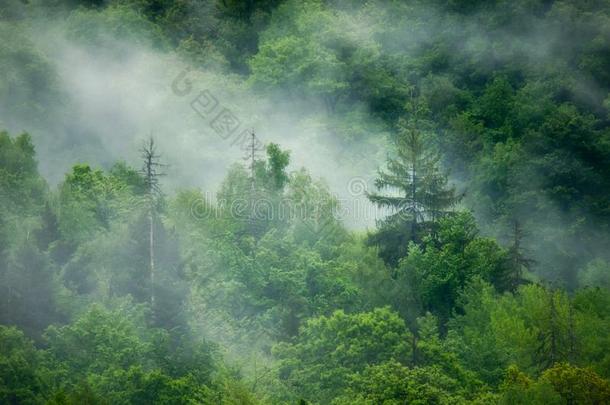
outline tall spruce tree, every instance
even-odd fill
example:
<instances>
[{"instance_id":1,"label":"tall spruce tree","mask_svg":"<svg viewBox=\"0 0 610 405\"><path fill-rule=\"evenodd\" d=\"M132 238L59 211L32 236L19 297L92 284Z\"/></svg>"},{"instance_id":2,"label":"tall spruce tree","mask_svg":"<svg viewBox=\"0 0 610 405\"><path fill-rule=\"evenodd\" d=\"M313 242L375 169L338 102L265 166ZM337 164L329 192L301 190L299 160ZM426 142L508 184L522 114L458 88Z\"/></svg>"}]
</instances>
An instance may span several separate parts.
<instances>
[{"instance_id":1,"label":"tall spruce tree","mask_svg":"<svg viewBox=\"0 0 610 405\"><path fill-rule=\"evenodd\" d=\"M389 215L378 223L378 232L369 236L369 243L379 247L381 256L386 263L395 266L406 253L408 243L412 241L419 242L425 233L434 231L434 225L438 219L450 212L451 208L462 198L457 195L455 189L448 184L448 175L440 169L440 155L428 145L425 131L428 126L421 118L424 112L422 104L412 98L406 107L407 116L399 120L395 156L388 158L386 170L379 170L375 185L379 191L378 193L368 193L369 200L379 207L389 211ZM381 194L382 190L390 193Z\"/></svg>"},{"instance_id":2,"label":"tall spruce tree","mask_svg":"<svg viewBox=\"0 0 610 405\"><path fill-rule=\"evenodd\" d=\"M508 249L508 264L504 279L501 282L501 288L508 291L515 292L520 285L526 283L527 281L524 277L524 272L529 272L535 263L535 260L531 259L526 256L525 248L523 246L523 239L525 235L525 232L519 220L515 219L513 223L513 229L512 242Z\"/></svg>"}]
</instances>

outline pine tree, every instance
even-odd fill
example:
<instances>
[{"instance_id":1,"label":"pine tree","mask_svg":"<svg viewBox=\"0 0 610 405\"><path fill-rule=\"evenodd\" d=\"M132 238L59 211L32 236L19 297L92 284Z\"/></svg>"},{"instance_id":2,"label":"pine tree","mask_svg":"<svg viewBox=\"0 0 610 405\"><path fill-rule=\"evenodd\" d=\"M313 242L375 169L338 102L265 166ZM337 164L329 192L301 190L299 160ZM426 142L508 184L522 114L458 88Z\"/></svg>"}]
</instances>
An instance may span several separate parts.
<instances>
[{"instance_id":1,"label":"pine tree","mask_svg":"<svg viewBox=\"0 0 610 405\"><path fill-rule=\"evenodd\" d=\"M398 261L405 253L409 241L419 242L424 231L432 231L437 220L448 213L461 197L457 195L454 188L449 186L447 174L440 169L440 155L427 145L420 118L424 109L417 103L412 101L407 106L408 117L399 121L399 132L396 142L396 156L387 159L387 170L380 170L374 184L379 190L389 191L389 194L369 193L368 198L379 207L389 210L390 214L378 224L380 230L369 238L369 243L379 246L381 257L389 264L396 265Z\"/></svg>"},{"instance_id":2,"label":"pine tree","mask_svg":"<svg viewBox=\"0 0 610 405\"><path fill-rule=\"evenodd\" d=\"M536 262L532 259L527 258L523 247L522 246L522 241L525 235L525 234L519 221L515 220L513 224L513 239L508 251L508 267L505 279L502 283L505 287L505 289L514 292L521 284L525 283L523 276L524 270L529 271Z\"/></svg>"},{"instance_id":3,"label":"pine tree","mask_svg":"<svg viewBox=\"0 0 610 405\"><path fill-rule=\"evenodd\" d=\"M546 299L548 299L544 316L539 322L538 345L536 352L537 360L537 364L542 370L551 367L559 362L564 362L569 360L576 350L576 343L573 328L574 328L571 310L571 303L567 295L559 290L552 287L545 288Z\"/></svg>"},{"instance_id":4,"label":"pine tree","mask_svg":"<svg viewBox=\"0 0 610 405\"><path fill-rule=\"evenodd\" d=\"M259 152L261 144L253 129L250 134L250 140L246 147L247 151L243 159L248 162L248 168L250 172L250 176L251 188L253 191L256 187L256 168L260 161Z\"/></svg>"}]
</instances>

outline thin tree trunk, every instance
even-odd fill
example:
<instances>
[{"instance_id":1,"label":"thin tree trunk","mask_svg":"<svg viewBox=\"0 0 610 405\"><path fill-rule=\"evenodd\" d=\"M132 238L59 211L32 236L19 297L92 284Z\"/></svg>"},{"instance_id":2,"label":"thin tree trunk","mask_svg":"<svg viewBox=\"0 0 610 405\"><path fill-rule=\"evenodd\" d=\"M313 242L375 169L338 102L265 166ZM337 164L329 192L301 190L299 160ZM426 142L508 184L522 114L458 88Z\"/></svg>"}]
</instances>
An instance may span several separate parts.
<instances>
[{"instance_id":1,"label":"thin tree trunk","mask_svg":"<svg viewBox=\"0 0 610 405\"><path fill-rule=\"evenodd\" d=\"M159 192L158 185L158 177L164 175L156 170L163 166L158 160L160 156L156 154L155 149L154 141L152 135L148 142L144 146L141 152L144 162L143 173L146 181L148 197L148 205L149 260L150 294L150 302L154 317L155 299L155 286L156 280L154 255L154 226L155 204L155 195Z\"/></svg>"},{"instance_id":2,"label":"thin tree trunk","mask_svg":"<svg viewBox=\"0 0 610 405\"><path fill-rule=\"evenodd\" d=\"M155 302L155 276L154 253L154 218L153 214L152 197L151 200L151 205L149 211L149 255L150 271L151 293L150 291L151 306L154 312Z\"/></svg>"},{"instance_id":3,"label":"thin tree trunk","mask_svg":"<svg viewBox=\"0 0 610 405\"><path fill-rule=\"evenodd\" d=\"M417 192L417 185L416 183L417 179L416 175L415 154L414 155L414 161L412 167L412 179L411 188L412 210L411 233L411 239L416 241L417 215L417 204L416 200Z\"/></svg>"}]
</instances>

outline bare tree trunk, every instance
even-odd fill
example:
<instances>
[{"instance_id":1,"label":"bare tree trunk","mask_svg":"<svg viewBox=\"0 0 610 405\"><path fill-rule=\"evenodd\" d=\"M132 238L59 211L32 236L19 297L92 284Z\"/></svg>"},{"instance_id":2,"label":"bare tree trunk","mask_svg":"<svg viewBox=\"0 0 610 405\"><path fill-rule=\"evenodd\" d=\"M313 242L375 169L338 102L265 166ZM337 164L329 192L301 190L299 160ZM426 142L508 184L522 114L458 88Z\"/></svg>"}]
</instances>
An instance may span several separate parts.
<instances>
[{"instance_id":1,"label":"bare tree trunk","mask_svg":"<svg viewBox=\"0 0 610 405\"><path fill-rule=\"evenodd\" d=\"M148 202L148 217L149 227L148 231L149 235L149 266L150 288L150 301L154 316L155 300L155 283L156 281L154 253L154 225L155 203L155 196L160 193L158 178L164 174L157 170L165 165L159 163L160 156L156 154L156 149L152 136L141 151L144 162L143 173L146 182Z\"/></svg>"},{"instance_id":2,"label":"bare tree trunk","mask_svg":"<svg viewBox=\"0 0 610 405\"><path fill-rule=\"evenodd\" d=\"M150 276L150 280L151 284L150 288L151 290L150 294L151 306L154 311L155 303L155 276L154 253L154 217L152 199L151 197L151 205L149 209L149 254Z\"/></svg>"}]
</instances>

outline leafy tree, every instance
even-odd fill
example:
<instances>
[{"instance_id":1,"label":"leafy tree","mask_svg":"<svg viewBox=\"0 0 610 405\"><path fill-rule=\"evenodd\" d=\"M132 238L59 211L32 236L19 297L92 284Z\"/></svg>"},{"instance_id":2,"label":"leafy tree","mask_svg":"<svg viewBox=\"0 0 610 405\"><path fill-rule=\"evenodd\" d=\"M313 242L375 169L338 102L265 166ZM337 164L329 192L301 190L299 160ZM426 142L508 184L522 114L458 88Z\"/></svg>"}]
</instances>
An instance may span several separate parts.
<instances>
[{"instance_id":1,"label":"leafy tree","mask_svg":"<svg viewBox=\"0 0 610 405\"><path fill-rule=\"evenodd\" d=\"M142 363L151 343L146 342L141 334L143 329L142 324L138 325L137 313L127 313L117 310L110 312L98 305L94 305L72 324L60 327L51 326L46 332L46 339L50 347L50 353L58 363L58 367L65 370L71 377L77 380L90 373L100 374L112 368L126 368Z\"/></svg>"},{"instance_id":2,"label":"leafy tree","mask_svg":"<svg viewBox=\"0 0 610 405\"><path fill-rule=\"evenodd\" d=\"M15 403L32 404L42 403L46 388L44 379L42 375L42 356L34 347L33 342L26 338L22 332L13 327L0 326L0 401L9 404Z\"/></svg>"},{"instance_id":3,"label":"leafy tree","mask_svg":"<svg viewBox=\"0 0 610 405\"><path fill-rule=\"evenodd\" d=\"M290 152L282 151L278 145L271 143L266 148L267 159L260 159L259 154L260 145L257 138L253 134L248 148L249 174L241 164L233 166L222 185L218 195L218 211L230 222L241 229L233 232L241 236L248 236L259 238L271 228L284 228L289 218L289 207L282 206L285 187L290 182L286 169L290 161Z\"/></svg>"},{"instance_id":4,"label":"leafy tree","mask_svg":"<svg viewBox=\"0 0 610 405\"><path fill-rule=\"evenodd\" d=\"M575 331L578 353L576 364L581 366L588 365L601 376L607 379L610 377L608 365L610 365L610 357L607 352L602 348L607 347L610 327L610 316L607 305L610 300L610 293L608 289L592 288L576 291L573 302Z\"/></svg>"},{"instance_id":5,"label":"leafy tree","mask_svg":"<svg viewBox=\"0 0 610 405\"><path fill-rule=\"evenodd\" d=\"M369 365L375 365L394 359L398 361L405 360L409 357L409 333L402 319L395 313L386 308L378 308L371 312L349 315L340 310L327 317L320 317L309 320L301 330L297 340L293 344L285 343L279 344L275 349L275 353L281 360L279 372L281 379L306 399L327 402L348 386L350 374L363 371Z\"/></svg>"},{"instance_id":6,"label":"leafy tree","mask_svg":"<svg viewBox=\"0 0 610 405\"><path fill-rule=\"evenodd\" d=\"M447 338L453 341L462 362L468 369L473 370L487 383L496 386L500 383L504 368L512 364L532 375L537 375L555 364L573 359L574 362L592 365L605 376L604 365L607 361L606 355L592 348L604 344L607 325L605 309L591 307L593 300L605 302L604 294L582 291L574 301L570 301L565 292L549 290L537 285L521 286L514 295L508 294L497 297L489 286L478 281L464 291L462 299L464 314L457 316L449 322L450 328Z\"/></svg>"},{"instance_id":7,"label":"leafy tree","mask_svg":"<svg viewBox=\"0 0 610 405\"><path fill-rule=\"evenodd\" d=\"M378 365L368 366L364 371L353 376L346 394L342 395L331 403L338 405L358 403L367 404L416 403L451 404L467 403L459 394L459 384L454 380L448 377L437 367L418 367L409 369L393 359L389 361Z\"/></svg>"},{"instance_id":8,"label":"leafy tree","mask_svg":"<svg viewBox=\"0 0 610 405\"><path fill-rule=\"evenodd\" d=\"M32 123L26 128L37 128L44 127L48 119L62 110L57 106L57 100L66 101L60 90L59 80L56 68L44 54L40 51L31 38L23 24L7 22L2 18L4 13L0 9L0 68L4 73L0 83L0 119L3 127L14 128L24 128L22 123L27 122Z\"/></svg>"},{"instance_id":9,"label":"leafy tree","mask_svg":"<svg viewBox=\"0 0 610 405\"><path fill-rule=\"evenodd\" d=\"M610 401L610 384L590 370L571 366L565 363L561 363L544 371L540 379L548 382L561 396L567 403L594 404L602 403Z\"/></svg>"},{"instance_id":10,"label":"leafy tree","mask_svg":"<svg viewBox=\"0 0 610 405\"><path fill-rule=\"evenodd\" d=\"M39 176L35 156L35 149L30 134L24 133L12 139L7 131L1 131L0 136L0 213L4 218L17 214L25 216L33 215L39 212L46 192L46 182Z\"/></svg>"},{"instance_id":11,"label":"leafy tree","mask_svg":"<svg viewBox=\"0 0 610 405\"><path fill-rule=\"evenodd\" d=\"M343 77L342 65L333 53L313 42L308 42L306 38L300 38L296 36L289 36L262 44L259 51L249 63L252 70L252 81L254 85L264 88L276 87L290 89L296 88L306 96L325 96L328 104L332 108L335 99L340 91L346 87L346 83ZM293 93L293 97L299 95Z\"/></svg>"},{"instance_id":12,"label":"leafy tree","mask_svg":"<svg viewBox=\"0 0 610 405\"><path fill-rule=\"evenodd\" d=\"M124 50L108 45L118 40L125 41L125 40L145 46L151 46L161 48L166 47L166 40L159 27L132 8L123 4L115 4L99 10L91 9L79 9L71 13L67 21L67 28L68 36L84 44L92 45L96 47L105 47L120 56Z\"/></svg>"},{"instance_id":13,"label":"leafy tree","mask_svg":"<svg viewBox=\"0 0 610 405\"><path fill-rule=\"evenodd\" d=\"M590 370L572 366L566 363L559 363L543 372L539 379L535 381L524 375L515 367L509 368L506 379L503 385L503 395L501 403L538 403L597 404L606 403L610 398L610 386L608 381L604 380Z\"/></svg>"},{"instance_id":14,"label":"leafy tree","mask_svg":"<svg viewBox=\"0 0 610 405\"><path fill-rule=\"evenodd\" d=\"M453 347L458 356L461 365L467 369L475 371L478 378L488 385L495 387L501 383L505 374L505 369L508 365L507 355L497 341L494 325L494 310L497 298L496 293L491 285L479 279L474 279L463 291L460 296L460 301L463 311L463 315L457 315L449 321L449 330L447 334L448 344Z\"/></svg>"},{"instance_id":15,"label":"leafy tree","mask_svg":"<svg viewBox=\"0 0 610 405\"><path fill-rule=\"evenodd\" d=\"M74 248L80 243L90 238L97 232L108 229L114 220L124 214L132 213L141 207L141 196L143 192L143 181L136 178L138 173L121 165L116 166L107 176L101 169L94 169L85 164L74 165L71 173L67 174L64 181L59 188L59 228L63 240Z\"/></svg>"},{"instance_id":16,"label":"leafy tree","mask_svg":"<svg viewBox=\"0 0 610 405\"><path fill-rule=\"evenodd\" d=\"M315 248L326 257L333 255L334 247L339 246L346 238L346 231L337 214L341 207L339 202L323 180L314 180L304 169L292 173L285 200L287 204L286 210L291 218L290 229L291 233L297 242L307 244Z\"/></svg>"},{"instance_id":17,"label":"leafy tree","mask_svg":"<svg viewBox=\"0 0 610 405\"><path fill-rule=\"evenodd\" d=\"M507 371L505 380L502 385L502 394L498 402L501 404L560 404L564 403L558 393L548 384L544 382L537 384L530 378L519 370L516 366L510 366Z\"/></svg>"},{"instance_id":18,"label":"leafy tree","mask_svg":"<svg viewBox=\"0 0 610 405\"><path fill-rule=\"evenodd\" d=\"M46 183L38 174L35 152L30 136L25 133L13 139L5 132L0 132L0 243L0 321L5 324L18 326L26 330L29 336L38 337L48 322L56 320L58 316L54 306L56 285L53 275L54 269L47 256L38 248L35 237L42 226L38 217L43 210L47 189Z\"/></svg>"},{"instance_id":19,"label":"leafy tree","mask_svg":"<svg viewBox=\"0 0 610 405\"><path fill-rule=\"evenodd\" d=\"M6 266L0 273L1 286L0 321L4 324L17 326L25 331L30 337L39 337L48 323L60 319L55 303L57 299L56 294L57 286L53 273L54 269L44 254L40 252L33 242L27 240L17 244L9 254Z\"/></svg>"},{"instance_id":20,"label":"leafy tree","mask_svg":"<svg viewBox=\"0 0 610 405\"><path fill-rule=\"evenodd\" d=\"M401 261L397 274L413 287L413 292L418 297L418 301L424 310L430 311L439 316L444 325L458 305L458 298L465 287L477 277L489 281L499 280L506 271L506 252L492 240L480 237L473 216L468 213L457 213L456 215L443 218L438 223L438 230L435 237L427 237L420 246L410 243L408 256Z\"/></svg>"},{"instance_id":21,"label":"leafy tree","mask_svg":"<svg viewBox=\"0 0 610 405\"><path fill-rule=\"evenodd\" d=\"M262 179L267 178L269 183L267 187L273 190L282 191L284 187L288 182L289 178L285 170L290 161L290 155L289 151L282 151L278 144L271 143L267 146L266 150L268 157L268 161L265 167L258 168L264 173L257 173L257 177Z\"/></svg>"}]
</instances>

